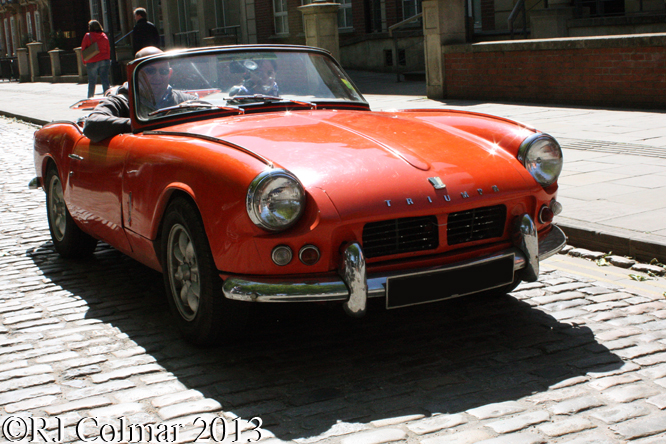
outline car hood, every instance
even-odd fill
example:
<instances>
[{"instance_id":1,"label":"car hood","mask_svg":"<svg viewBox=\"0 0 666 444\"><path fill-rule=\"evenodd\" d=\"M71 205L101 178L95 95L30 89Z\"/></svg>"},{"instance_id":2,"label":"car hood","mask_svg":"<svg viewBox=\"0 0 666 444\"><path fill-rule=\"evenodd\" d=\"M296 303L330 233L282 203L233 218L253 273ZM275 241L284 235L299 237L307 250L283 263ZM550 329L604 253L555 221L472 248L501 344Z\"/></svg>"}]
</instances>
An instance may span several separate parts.
<instances>
[{"instance_id":1,"label":"car hood","mask_svg":"<svg viewBox=\"0 0 666 444\"><path fill-rule=\"evenodd\" d=\"M217 138L255 152L295 174L307 189L315 186L325 191L343 219L389 211L395 214L438 206L476 202L478 206L492 197L497 198L519 193L527 193L536 184L514 156L486 138L447 123L446 114L391 112L343 111L321 111L285 112L238 116L180 125L169 129ZM524 127L503 122L503 144L519 144L528 134ZM429 178L439 178L445 187L437 190ZM487 118L478 117L480 127L488 126Z\"/></svg>"}]
</instances>

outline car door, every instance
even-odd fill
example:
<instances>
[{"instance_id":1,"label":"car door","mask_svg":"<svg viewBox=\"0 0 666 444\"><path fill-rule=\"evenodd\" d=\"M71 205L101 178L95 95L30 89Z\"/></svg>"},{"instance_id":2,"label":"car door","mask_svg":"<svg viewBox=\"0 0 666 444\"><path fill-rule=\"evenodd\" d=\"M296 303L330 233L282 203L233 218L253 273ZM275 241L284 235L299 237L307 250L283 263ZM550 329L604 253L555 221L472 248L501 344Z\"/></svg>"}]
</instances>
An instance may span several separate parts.
<instances>
[{"instance_id":1,"label":"car door","mask_svg":"<svg viewBox=\"0 0 666 444\"><path fill-rule=\"evenodd\" d=\"M93 143L87 138L81 138L69 155L69 161L70 169L67 183L68 207L73 218L79 222L85 230L116 248L125 252L132 251L124 232L122 221L122 181L123 169L127 156L127 151L122 144L127 135L119 135L98 143Z\"/></svg>"}]
</instances>

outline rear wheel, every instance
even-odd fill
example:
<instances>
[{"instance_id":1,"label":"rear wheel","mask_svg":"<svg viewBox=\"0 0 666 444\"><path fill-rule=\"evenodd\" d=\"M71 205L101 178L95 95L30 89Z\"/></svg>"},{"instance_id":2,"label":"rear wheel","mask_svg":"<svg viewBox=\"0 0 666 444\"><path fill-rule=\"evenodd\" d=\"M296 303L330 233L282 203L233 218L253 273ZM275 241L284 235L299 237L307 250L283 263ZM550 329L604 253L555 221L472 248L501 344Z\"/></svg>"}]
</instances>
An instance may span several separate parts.
<instances>
[{"instance_id":1,"label":"rear wheel","mask_svg":"<svg viewBox=\"0 0 666 444\"><path fill-rule=\"evenodd\" d=\"M46 177L46 203L49 228L51 236L55 249L62 257L75 259L90 256L95 250L97 243L96 239L85 233L78 227L72 218L66 206L62 184L57 170L55 166L51 165L48 169Z\"/></svg>"},{"instance_id":2,"label":"rear wheel","mask_svg":"<svg viewBox=\"0 0 666 444\"><path fill-rule=\"evenodd\" d=\"M225 300L222 291L222 281L215 265L205 231L196 207L185 198L177 198L168 207L164 218L161 251L165 285L171 310L176 319L180 329L187 340L195 344L209 344L215 341L223 331L243 324L246 318L245 304L241 305L235 301Z\"/></svg>"}]
</instances>

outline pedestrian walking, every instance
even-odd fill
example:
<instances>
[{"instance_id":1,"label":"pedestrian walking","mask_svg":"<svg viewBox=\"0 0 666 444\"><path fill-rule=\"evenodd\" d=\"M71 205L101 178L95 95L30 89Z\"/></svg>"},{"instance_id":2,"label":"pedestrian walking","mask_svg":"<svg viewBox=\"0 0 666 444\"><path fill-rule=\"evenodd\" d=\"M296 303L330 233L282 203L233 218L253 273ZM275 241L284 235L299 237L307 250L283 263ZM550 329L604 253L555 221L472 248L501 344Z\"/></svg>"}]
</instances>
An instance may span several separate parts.
<instances>
[{"instance_id":1,"label":"pedestrian walking","mask_svg":"<svg viewBox=\"0 0 666 444\"><path fill-rule=\"evenodd\" d=\"M144 48L150 46L159 48L161 46L159 33L155 25L147 20L147 11L143 8L136 8L134 11L134 15L136 22L132 32L133 36L133 50L135 54Z\"/></svg>"},{"instance_id":2,"label":"pedestrian walking","mask_svg":"<svg viewBox=\"0 0 666 444\"><path fill-rule=\"evenodd\" d=\"M100 77L103 89L103 93L109 89L110 49L110 45L107 37L100 23L96 20L89 20L88 27L89 32L84 37L81 46L83 62L87 66L88 78L88 98L93 97L95 92L97 77Z\"/></svg>"}]
</instances>

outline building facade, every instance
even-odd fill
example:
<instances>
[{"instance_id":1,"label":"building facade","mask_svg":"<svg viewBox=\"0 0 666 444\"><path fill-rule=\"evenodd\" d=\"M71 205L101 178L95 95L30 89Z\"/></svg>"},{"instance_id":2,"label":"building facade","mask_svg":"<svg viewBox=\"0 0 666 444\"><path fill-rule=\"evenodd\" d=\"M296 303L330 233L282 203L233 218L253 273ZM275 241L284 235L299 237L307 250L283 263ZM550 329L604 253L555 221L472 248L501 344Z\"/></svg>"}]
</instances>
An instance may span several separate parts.
<instances>
[{"instance_id":1,"label":"building facade","mask_svg":"<svg viewBox=\"0 0 666 444\"><path fill-rule=\"evenodd\" d=\"M24 47L29 43L33 41L44 41L49 38L51 30L49 21L50 15L47 2L38 0L0 0L0 56L9 57L15 56L17 49Z\"/></svg>"},{"instance_id":2,"label":"building facade","mask_svg":"<svg viewBox=\"0 0 666 444\"><path fill-rule=\"evenodd\" d=\"M80 45L90 19L97 19L116 42L117 58L121 62L133 58L131 51L131 31L134 25L133 9L137 7L146 7L149 20L157 26L165 49L213 45L266 43L289 44L306 44L303 16L299 8L313 0L0 0L0 56L11 57L32 41L43 42L43 51L57 48L71 51ZM465 39L467 43L516 38L542 38L666 32L666 2L662 0L438 0L444 9L464 10ZM422 19L422 0L328 0L338 3L338 26L341 62L346 68L379 71L425 71L424 30ZM455 20L462 20L463 15L457 14Z\"/></svg>"}]
</instances>

